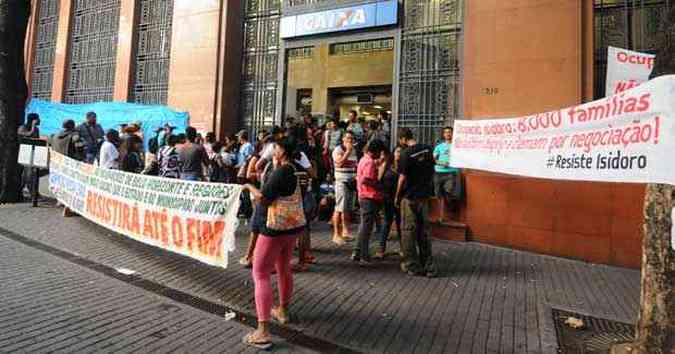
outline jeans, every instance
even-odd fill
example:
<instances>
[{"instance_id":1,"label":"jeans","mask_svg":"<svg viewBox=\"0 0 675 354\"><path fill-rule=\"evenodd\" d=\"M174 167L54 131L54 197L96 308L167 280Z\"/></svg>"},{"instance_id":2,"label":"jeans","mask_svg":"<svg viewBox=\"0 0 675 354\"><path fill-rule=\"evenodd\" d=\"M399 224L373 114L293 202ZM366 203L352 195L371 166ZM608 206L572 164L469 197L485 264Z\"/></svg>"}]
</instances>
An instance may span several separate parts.
<instances>
[{"instance_id":1,"label":"jeans","mask_svg":"<svg viewBox=\"0 0 675 354\"><path fill-rule=\"evenodd\" d=\"M384 211L384 222L378 234L379 238L380 247L383 252L386 250L386 246L387 240L391 230L391 225L394 221L396 224L396 230L400 238L401 235L401 214L399 209L397 209L393 201L394 200L385 200L383 207Z\"/></svg>"},{"instance_id":2,"label":"jeans","mask_svg":"<svg viewBox=\"0 0 675 354\"><path fill-rule=\"evenodd\" d=\"M431 227L428 217L429 213L429 198L421 198L419 199L403 199L401 203L402 227L402 231L401 240L403 256L402 267L406 270L418 273L435 271L433 261L431 239L430 241Z\"/></svg>"},{"instance_id":3,"label":"jeans","mask_svg":"<svg viewBox=\"0 0 675 354\"><path fill-rule=\"evenodd\" d=\"M96 151L87 151L85 154L85 158L84 162L90 164L94 164L96 161L97 155Z\"/></svg>"},{"instance_id":4,"label":"jeans","mask_svg":"<svg viewBox=\"0 0 675 354\"><path fill-rule=\"evenodd\" d=\"M180 176L182 180L193 181L201 181L201 176L196 173L181 173L181 176Z\"/></svg>"},{"instance_id":5,"label":"jeans","mask_svg":"<svg viewBox=\"0 0 675 354\"><path fill-rule=\"evenodd\" d=\"M370 237L383 202L370 199L359 199L360 206L361 218L357 241L354 246L354 253L361 259L367 260L370 258L369 251L369 247Z\"/></svg>"}]
</instances>

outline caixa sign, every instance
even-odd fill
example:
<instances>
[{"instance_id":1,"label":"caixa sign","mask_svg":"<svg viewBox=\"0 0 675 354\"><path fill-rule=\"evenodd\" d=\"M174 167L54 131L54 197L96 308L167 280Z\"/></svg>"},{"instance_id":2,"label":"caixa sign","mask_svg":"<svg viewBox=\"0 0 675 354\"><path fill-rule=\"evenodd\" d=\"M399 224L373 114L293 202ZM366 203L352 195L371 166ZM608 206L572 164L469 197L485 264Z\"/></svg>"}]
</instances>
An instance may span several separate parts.
<instances>
[{"instance_id":1,"label":"caixa sign","mask_svg":"<svg viewBox=\"0 0 675 354\"><path fill-rule=\"evenodd\" d=\"M290 38L325 33L337 32L383 26L396 24L398 19L398 0L390 0L349 7L299 15L282 17L281 22L281 38Z\"/></svg>"}]
</instances>

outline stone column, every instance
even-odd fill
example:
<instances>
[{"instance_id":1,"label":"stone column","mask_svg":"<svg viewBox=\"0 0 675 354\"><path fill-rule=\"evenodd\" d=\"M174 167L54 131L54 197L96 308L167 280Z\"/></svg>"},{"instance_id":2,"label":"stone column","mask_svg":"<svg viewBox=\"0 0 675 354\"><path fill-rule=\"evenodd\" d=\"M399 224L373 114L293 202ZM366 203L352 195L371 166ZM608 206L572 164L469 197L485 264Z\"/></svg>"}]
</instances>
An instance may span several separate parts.
<instances>
[{"instance_id":1,"label":"stone column","mask_svg":"<svg viewBox=\"0 0 675 354\"><path fill-rule=\"evenodd\" d=\"M52 93L52 101L57 102L61 102L64 97L64 93L67 76L68 55L70 27L73 0L61 0L60 4L59 13L58 31L56 43L54 65Z\"/></svg>"},{"instance_id":2,"label":"stone column","mask_svg":"<svg viewBox=\"0 0 675 354\"><path fill-rule=\"evenodd\" d=\"M134 51L134 27L136 22L137 10L136 12L137 0L123 0L121 3L119 25L117 43L117 55L116 62L115 81L113 97L113 101L119 101L126 102L129 98L130 87L132 82Z\"/></svg>"}]
</instances>

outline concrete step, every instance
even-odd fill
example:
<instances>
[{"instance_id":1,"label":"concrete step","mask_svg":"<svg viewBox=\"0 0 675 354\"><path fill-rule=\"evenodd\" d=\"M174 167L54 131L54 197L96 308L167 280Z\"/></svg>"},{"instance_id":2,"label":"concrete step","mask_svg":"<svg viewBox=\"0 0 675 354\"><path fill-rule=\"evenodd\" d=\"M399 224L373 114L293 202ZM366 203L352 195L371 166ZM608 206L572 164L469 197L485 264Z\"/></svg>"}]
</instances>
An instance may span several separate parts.
<instances>
[{"instance_id":1,"label":"concrete step","mask_svg":"<svg viewBox=\"0 0 675 354\"><path fill-rule=\"evenodd\" d=\"M449 221L436 221L432 223L432 237L439 239L453 241L468 242L467 232L468 228L467 225L459 222Z\"/></svg>"}]
</instances>

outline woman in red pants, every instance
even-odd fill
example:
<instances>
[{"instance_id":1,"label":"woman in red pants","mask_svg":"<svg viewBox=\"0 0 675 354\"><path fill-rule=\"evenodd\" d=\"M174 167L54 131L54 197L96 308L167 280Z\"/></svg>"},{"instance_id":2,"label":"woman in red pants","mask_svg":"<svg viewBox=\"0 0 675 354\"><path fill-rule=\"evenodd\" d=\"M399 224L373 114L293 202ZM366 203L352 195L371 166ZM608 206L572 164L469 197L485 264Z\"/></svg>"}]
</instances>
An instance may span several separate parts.
<instances>
[{"instance_id":1,"label":"woman in red pants","mask_svg":"<svg viewBox=\"0 0 675 354\"><path fill-rule=\"evenodd\" d=\"M295 150L295 145L292 139L285 138L276 143L274 154L274 169L261 190L251 185L244 186L262 205L267 206L267 222L263 225L255 248L253 260L253 276L255 284L255 299L258 322L257 330L247 335L244 339L245 343L259 348L266 349L272 345L269 329L269 321L273 318L282 324L286 324L289 320L288 309L291 299L293 290L293 282L291 266L291 260L294 247L297 238L304 230L307 224L302 205L302 197L298 180L295 174L297 169L293 163L292 155ZM279 303L278 307L273 307L273 292L271 282L271 275L273 268L277 271L279 291Z\"/></svg>"}]
</instances>

